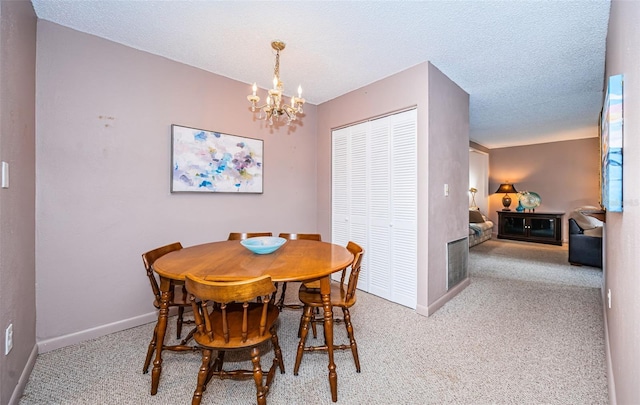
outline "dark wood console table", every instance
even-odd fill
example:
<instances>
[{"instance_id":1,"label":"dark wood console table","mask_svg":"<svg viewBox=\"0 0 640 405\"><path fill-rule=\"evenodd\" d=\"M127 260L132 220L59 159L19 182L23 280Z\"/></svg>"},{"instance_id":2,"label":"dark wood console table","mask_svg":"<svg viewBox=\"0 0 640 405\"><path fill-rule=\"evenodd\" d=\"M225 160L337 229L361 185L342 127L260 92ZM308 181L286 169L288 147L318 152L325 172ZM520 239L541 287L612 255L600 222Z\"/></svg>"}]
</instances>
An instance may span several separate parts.
<instances>
[{"instance_id":1,"label":"dark wood console table","mask_svg":"<svg viewBox=\"0 0 640 405\"><path fill-rule=\"evenodd\" d=\"M531 212L503 211L497 211L498 215L498 238L550 244L558 245L562 245L562 225L564 212L545 213Z\"/></svg>"}]
</instances>

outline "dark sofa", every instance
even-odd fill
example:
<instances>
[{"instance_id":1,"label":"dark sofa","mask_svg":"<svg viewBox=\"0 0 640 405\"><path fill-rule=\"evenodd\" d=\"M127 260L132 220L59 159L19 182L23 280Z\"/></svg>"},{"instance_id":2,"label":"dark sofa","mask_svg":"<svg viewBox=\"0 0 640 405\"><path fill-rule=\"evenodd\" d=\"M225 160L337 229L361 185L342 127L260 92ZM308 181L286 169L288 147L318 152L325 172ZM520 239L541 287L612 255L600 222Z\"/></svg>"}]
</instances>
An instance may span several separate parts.
<instances>
[{"instance_id":1,"label":"dark sofa","mask_svg":"<svg viewBox=\"0 0 640 405\"><path fill-rule=\"evenodd\" d=\"M574 218L568 218L569 228L568 261L574 265L585 265L600 268L602 268L602 237L588 235L578 224Z\"/></svg>"}]
</instances>

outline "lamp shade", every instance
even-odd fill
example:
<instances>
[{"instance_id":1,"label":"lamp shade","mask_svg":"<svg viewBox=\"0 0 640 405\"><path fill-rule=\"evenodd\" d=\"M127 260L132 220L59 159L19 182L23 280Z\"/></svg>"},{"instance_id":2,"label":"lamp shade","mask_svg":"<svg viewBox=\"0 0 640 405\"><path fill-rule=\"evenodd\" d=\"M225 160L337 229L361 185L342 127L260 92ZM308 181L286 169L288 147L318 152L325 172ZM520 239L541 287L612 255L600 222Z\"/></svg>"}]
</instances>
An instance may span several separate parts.
<instances>
[{"instance_id":1,"label":"lamp shade","mask_svg":"<svg viewBox=\"0 0 640 405\"><path fill-rule=\"evenodd\" d=\"M501 184L495 193L517 193L517 191L513 185L508 183L504 183L502 184Z\"/></svg>"}]
</instances>

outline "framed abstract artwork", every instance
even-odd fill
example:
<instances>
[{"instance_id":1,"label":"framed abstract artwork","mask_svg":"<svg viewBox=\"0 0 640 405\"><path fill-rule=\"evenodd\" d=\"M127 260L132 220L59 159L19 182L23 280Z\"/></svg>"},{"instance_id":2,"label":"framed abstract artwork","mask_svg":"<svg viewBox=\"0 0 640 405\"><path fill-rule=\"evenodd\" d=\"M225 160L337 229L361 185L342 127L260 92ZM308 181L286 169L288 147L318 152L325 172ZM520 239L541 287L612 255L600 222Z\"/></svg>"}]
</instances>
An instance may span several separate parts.
<instances>
[{"instance_id":1,"label":"framed abstract artwork","mask_svg":"<svg viewBox=\"0 0 640 405\"><path fill-rule=\"evenodd\" d=\"M608 77L605 98L600 125L601 145L601 203L605 210L612 212L623 212L623 191L622 186L623 164L623 75L616 75Z\"/></svg>"},{"instance_id":2,"label":"framed abstract artwork","mask_svg":"<svg viewBox=\"0 0 640 405\"><path fill-rule=\"evenodd\" d=\"M176 125L172 126L172 147L171 192L258 193L263 193L263 140L250 138Z\"/></svg>"}]
</instances>

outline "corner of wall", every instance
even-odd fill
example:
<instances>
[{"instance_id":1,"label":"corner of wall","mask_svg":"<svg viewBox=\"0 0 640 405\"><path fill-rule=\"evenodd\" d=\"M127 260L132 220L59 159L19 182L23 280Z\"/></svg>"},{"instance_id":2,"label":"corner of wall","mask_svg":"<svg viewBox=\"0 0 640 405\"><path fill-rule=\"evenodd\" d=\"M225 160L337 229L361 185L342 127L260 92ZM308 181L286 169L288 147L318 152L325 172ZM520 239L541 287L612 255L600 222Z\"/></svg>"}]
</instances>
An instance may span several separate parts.
<instances>
[{"instance_id":1,"label":"corner of wall","mask_svg":"<svg viewBox=\"0 0 640 405\"><path fill-rule=\"evenodd\" d=\"M38 348L37 344L34 344L31 351L24 368L21 374L17 384L14 389L11 397L9 400L9 405L17 405L28 382L38 356Z\"/></svg>"}]
</instances>

